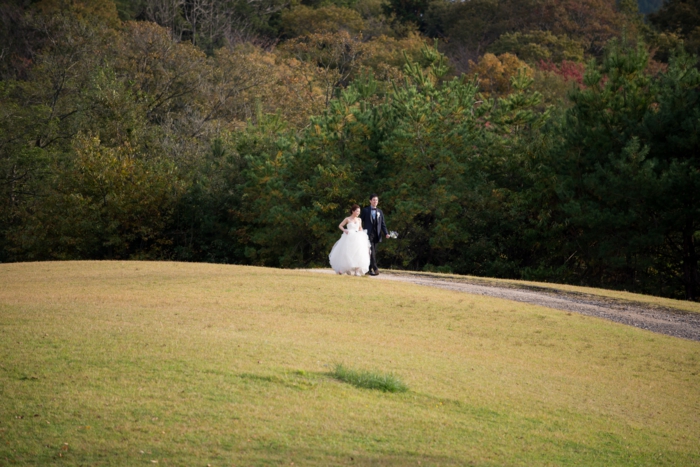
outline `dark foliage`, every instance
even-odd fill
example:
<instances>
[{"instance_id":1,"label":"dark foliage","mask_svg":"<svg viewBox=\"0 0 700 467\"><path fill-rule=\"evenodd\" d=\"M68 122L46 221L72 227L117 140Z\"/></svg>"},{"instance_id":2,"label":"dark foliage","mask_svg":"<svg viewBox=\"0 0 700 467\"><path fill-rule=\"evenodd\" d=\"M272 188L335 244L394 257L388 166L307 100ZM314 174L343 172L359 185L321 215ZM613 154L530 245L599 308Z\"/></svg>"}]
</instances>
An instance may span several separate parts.
<instances>
[{"instance_id":1,"label":"dark foliage","mask_svg":"<svg viewBox=\"0 0 700 467\"><path fill-rule=\"evenodd\" d=\"M172 259L293 267L326 265L328 252L337 238L335 227L352 203L364 204L368 193L378 191L390 229L399 231L399 239L383 243L380 262L387 267L577 283L697 300L699 289L697 243L700 239L700 77L695 59L678 47L663 65L652 61L640 38L651 34L632 2L541 0L473 0L469 2L389 3L385 12L370 0L307 2L288 11L283 1L191 0L170 3L147 0L91 1L15 0L0 7L0 261L133 258ZM692 24L697 2L672 0L650 18L659 38L679 33L690 50L698 27ZM446 57L412 30L415 25L440 38ZM327 21L321 32L297 23L311 17ZM458 72L471 68L480 72L479 77ZM287 42L271 52L269 45L279 40ZM624 29L628 42L615 39ZM327 30L343 24L344 32ZM371 38L359 33L370 27Z\"/></svg>"},{"instance_id":2,"label":"dark foliage","mask_svg":"<svg viewBox=\"0 0 700 467\"><path fill-rule=\"evenodd\" d=\"M684 41L686 49L694 53L700 53L700 0L667 0L659 10L648 16L650 23L663 32L678 33Z\"/></svg>"},{"instance_id":3,"label":"dark foliage","mask_svg":"<svg viewBox=\"0 0 700 467\"><path fill-rule=\"evenodd\" d=\"M664 2L664 0L638 0L638 4L639 10L642 14L647 14L655 12L660 9Z\"/></svg>"}]
</instances>

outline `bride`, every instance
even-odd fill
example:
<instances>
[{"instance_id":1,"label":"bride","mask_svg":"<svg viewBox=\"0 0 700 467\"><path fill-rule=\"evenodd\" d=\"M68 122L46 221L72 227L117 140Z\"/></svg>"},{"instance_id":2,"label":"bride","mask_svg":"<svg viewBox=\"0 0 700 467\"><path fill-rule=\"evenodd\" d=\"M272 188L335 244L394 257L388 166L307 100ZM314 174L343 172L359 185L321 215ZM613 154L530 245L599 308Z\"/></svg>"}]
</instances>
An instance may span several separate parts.
<instances>
[{"instance_id":1,"label":"bride","mask_svg":"<svg viewBox=\"0 0 700 467\"><path fill-rule=\"evenodd\" d=\"M335 243L329 255L330 265L338 274L353 274L357 276L361 276L369 271L370 259L370 245L367 231L362 229L362 222L359 217L360 213L360 205L354 204L350 211L350 216L344 219L339 225L340 230L343 231L341 238Z\"/></svg>"}]
</instances>

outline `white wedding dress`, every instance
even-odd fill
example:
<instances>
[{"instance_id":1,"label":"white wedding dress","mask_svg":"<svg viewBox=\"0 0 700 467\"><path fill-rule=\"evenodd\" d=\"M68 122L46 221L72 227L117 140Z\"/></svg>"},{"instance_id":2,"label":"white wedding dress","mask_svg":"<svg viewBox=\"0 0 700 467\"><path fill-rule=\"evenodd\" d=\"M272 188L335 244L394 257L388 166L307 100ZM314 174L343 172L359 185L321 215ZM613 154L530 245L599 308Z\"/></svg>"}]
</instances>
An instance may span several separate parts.
<instances>
[{"instance_id":1,"label":"white wedding dress","mask_svg":"<svg viewBox=\"0 0 700 467\"><path fill-rule=\"evenodd\" d=\"M365 274L369 271L370 259L370 244L367 232L366 230L358 230L361 224L359 222L350 222L345 226L349 233L343 233L340 238L333 247L329 255L330 265L339 274L348 274L361 275Z\"/></svg>"}]
</instances>

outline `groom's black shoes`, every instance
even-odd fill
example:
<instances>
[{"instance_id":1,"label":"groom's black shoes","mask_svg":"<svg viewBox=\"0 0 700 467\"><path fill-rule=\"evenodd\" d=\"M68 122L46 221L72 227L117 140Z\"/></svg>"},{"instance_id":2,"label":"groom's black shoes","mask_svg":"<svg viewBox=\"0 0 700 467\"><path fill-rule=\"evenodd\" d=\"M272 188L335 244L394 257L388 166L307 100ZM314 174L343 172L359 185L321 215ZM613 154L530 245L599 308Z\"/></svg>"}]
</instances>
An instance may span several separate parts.
<instances>
[{"instance_id":1,"label":"groom's black shoes","mask_svg":"<svg viewBox=\"0 0 700 467\"><path fill-rule=\"evenodd\" d=\"M379 275L379 271L376 269L369 271L369 275L374 276L375 276Z\"/></svg>"}]
</instances>

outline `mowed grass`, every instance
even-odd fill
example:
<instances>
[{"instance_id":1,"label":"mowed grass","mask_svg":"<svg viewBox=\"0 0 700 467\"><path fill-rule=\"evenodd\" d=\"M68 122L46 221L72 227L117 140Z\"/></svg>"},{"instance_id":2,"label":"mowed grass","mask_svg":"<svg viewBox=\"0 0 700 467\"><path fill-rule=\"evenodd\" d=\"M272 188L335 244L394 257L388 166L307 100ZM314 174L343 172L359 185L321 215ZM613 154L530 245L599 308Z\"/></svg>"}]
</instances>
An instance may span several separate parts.
<instances>
[{"instance_id":1,"label":"mowed grass","mask_svg":"<svg viewBox=\"0 0 700 467\"><path fill-rule=\"evenodd\" d=\"M206 264L126 262L57 262L0 265L0 465L181 465L185 466L314 465L654 465L700 465L700 343L664 336L602 320L524 304L396 282L295 271ZM397 376L410 390L397 393L358 388L332 377L335 363Z\"/></svg>"},{"instance_id":2,"label":"mowed grass","mask_svg":"<svg viewBox=\"0 0 700 467\"><path fill-rule=\"evenodd\" d=\"M567 292L577 294L583 294L635 303L638 303L690 312L700 313L700 302L695 302L684 300L679 300L662 297L652 296L618 290L613 290L554 283L550 282L539 282L519 280L481 277L439 273L389 270L389 274L393 273L418 277L427 277L439 280L444 280L462 282L484 283L488 285L532 289L543 289L550 292L555 291Z\"/></svg>"}]
</instances>

